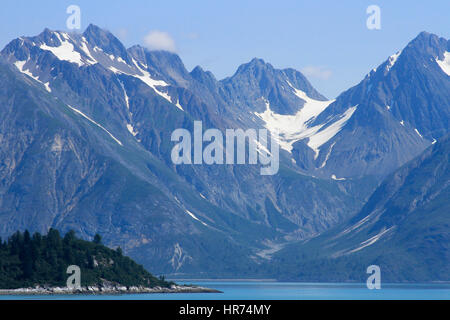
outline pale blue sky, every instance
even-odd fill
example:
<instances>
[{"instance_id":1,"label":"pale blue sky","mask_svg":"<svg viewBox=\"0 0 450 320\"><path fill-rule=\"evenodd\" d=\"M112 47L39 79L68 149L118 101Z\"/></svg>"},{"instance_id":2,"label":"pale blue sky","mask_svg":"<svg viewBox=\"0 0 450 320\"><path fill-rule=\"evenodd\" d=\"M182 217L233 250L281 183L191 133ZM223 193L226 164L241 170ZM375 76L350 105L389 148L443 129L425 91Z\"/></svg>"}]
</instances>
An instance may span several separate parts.
<instances>
[{"instance_id":1,"label":"pale blue sky","mask_svg":"<svg viewBox=\"0 0 450 320\"><path fill-rule=\"evenodd\" d=\"M22 35L36 35L46 27L59 30L66 30L66 9L71 3L80 6L82 17L82 32L90 22L109 30L121 39L127 47L136 44L144 44L145 35L154 30L167 32L175 42L176 50L189 70L198 65L213 72L218 79L232 75L239 65L258 56L278 68L291 67L305 72L312 84L327 97L331 98L359 82L369 70L381 63L390 55L401 49L421 31L430 31L448 39L450 35L450 0L419 1L389 0L294 1L261 1L214 1L210 0L172 1L127 0L49 1L2 0L0 8L0 48L4 47L9 41ZM366 9L371 3L381 7L381 30L367 30L366 25Z\"/></svg>"}]
</instances>

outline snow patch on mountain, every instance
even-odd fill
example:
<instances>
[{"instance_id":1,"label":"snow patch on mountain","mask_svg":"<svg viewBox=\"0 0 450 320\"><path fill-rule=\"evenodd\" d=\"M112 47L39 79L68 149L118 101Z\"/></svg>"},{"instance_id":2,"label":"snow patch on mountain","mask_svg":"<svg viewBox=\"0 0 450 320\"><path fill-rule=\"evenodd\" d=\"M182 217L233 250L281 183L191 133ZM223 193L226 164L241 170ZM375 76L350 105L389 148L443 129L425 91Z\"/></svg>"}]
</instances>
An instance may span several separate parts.
<instances>
[{"instance_id":1,"label":"snow patch on mountain","mask_svg":"<svg viewBox=\"0 0 450 320\"><path fill-rule=\"evenodd\" d=\"M126 90L122 82L119 81L120 84L122 88L124 94L124 98L126 105L126 106L129 111L130 107L129 102L129 98L127 94Z\"/></svg>"},{"instance_id":2,"label":"snow patch on mountain","mask_svg":"<svg viewBox=\"0 0 450 320\"><path fill-rule=\"evenodd\" d=\"M390 227L390 228L383 230L376 235L362 242L361 242L359 247L348 252L349 254L352 253L359 251L373 244L378 241L381 237L391 230L394 227Z\"/></svg>"},{"instance_id":3,"label":"snow patch on mountain","mask_svg":"<svg viewBox=\"0 0 450 320\"><path fill-rule=\"evenodd\" d=\"M117 57L111 54L108 55L108 56L113 62L117 62L116 61L121 63L126 64L125 60L121 59L123 58L119 56Z\"/></svg>"},{"instance_id":4,"label":"snow patch on mountain","mask_svg":"<svg viewBox=\"0 0 450 320\"><path fill-rule=\"evenodd\" d=\"M123 146L124 145L105 128L101 125L89 117L79 110L69 105L67 105L68 107L91 122L103 130L116 142L121 146Z\"/></svg>"},{"instance_id":5,"label":"snow patch on mountain","mask_svg":"<svg viewBox=\"0 0 450 320\"><path fill-rule=\"evenodd\" d=\"M205 226L206 226L208 225L196 217L193 213L186 209L185 212L195 220L199 221L201 223Z\"/></svg>"},{"instance_id":6,"label":"snow patch on mountain","mask_svg":"<svg viewBox=\"0 0 450 320\"><path fill-rule=\"evenodd\" d=\"M51 92L50 83L51 82L45 82L47 83L43 83L45 87L48 92Z\"/></svg>"},{"instance_id":7,"label":"snow patch on mountain","mask_svg":"<svg viewBox=\"0 0 450 320\"><path fill-rule=\"evenodd\" d=\"M308 136L308 134L312 134L305 125L301 115L300 116L298 112L296 115L284 115L278 114L274 112L270 109L270 103L264 98L262 98L266 105L266 109L264 112L260 113L255 112L254 114L263 120L265 124L264 126L271 132L278 132L279 136L278 141L277 141L281 148L282 148L289 152L292 152L292 144Z\"/></svg>"},{"instance_id":8,"label":"snow patch on mountain","mask_svg":"<svg viewBox=\"0 0 450 320\"><path fill-rule=\"evenodd\" d=\"M255 112L254 114L263 120L267 129L272 132L278 131L279 135L279 145L288 152L292 152L292 146L295 142L310 136L320 129L320 127L309 127L308 124L329 106L335 100L323 101L315 100L309 97L302 91L295 88L288 82L289 86L294 90L294 94L305 102L302 108L294 115L283 115L273 112L270 108L270 103L264 97L260 98L266 103L266 109L264 112L260 113Z\"/></svg>"},{"instance_id":9,"label":"snow patch on mountain","mask_svg":"<svg viewBox=\"0 0 450 320\"><path fill-rule=\"evenodd\" d=\"M109 66L108 69L114 73L118 74L122 74L120 73L130 75L132 74L128 74L112 66Z\"/></svg>"},{"instance_id":10,"label":"snow patch on mountain","mask_svg":"<svg viewBox=\"0 0 450 320\"><path fill-rule=\"evenodd\" d=\"M120 80L119 83L122 89L124 94L124 98L125 102L128 112L129 119L131 120L133 116L133 114L130 110L129 99L124 85ZM127 123L126 126L129 132L134 136L136 136L138 133L134 128L131 123Z\"/></svg>"},{"instance_id":11,"label":"snow patch on mountain","mask_svg":"<svg viewBox=\"0 0 450 320\"><path fill-rule=\"evenodd\" d=\"M423 138L423 137L418 130L419 129L414 128L416 129L414 129L417 134L418 136L419 134L419 137Z\"/></svg>"},{"instance_id":12,"label":"snow patch on mountain","mask_svg":"<svg viewBox=\"0 0 450 320\"><path fill-rule=\"evenodd\" d=\"M63 33L62 34L64 39L63 40L58 32L54 32L55 36L59 39L61 44L55 47L46 45L45 43L40 45L40 49L52 52L59 60L62 60L77 64L79 66L83 66L85 63L82 58L81 54L75 50L74 45L68 41L69 37Z\"/></svg>"},{"instance_id":13,"label":"snow patch on mountain","mask_svg":"<svg viewBox=\"0 0 450 320\"><path fill-rule=\"evenodd\" d=\"M322 113L335 100L325 101L320 101L309 98L304 92L294 87L288 81L288 85L294 90L294 94L305 102L302 108L294 115L285 115L277 114L271 110L269 101L263 97L261 99L266 103L266 110L261 113L255 112L254 114L264 121L264 125L270 132L278 132L279 137L278 140L279 146L289 152L292 152L293 144L301 139L309 138L307 144L315 153L315 160L318 156L320 147L336 135L340 131L356 110L357 106L350 107L341 115L337 116L323 124L313 126L309 126L312 120Z\"/></svg>"},{"instance_id":14,"label":"snow patch on mountain","mask_svg":"<svg viewBox=\"0 0 450 320\"><path fill-rule=\"evenodd\" d=\"M445 53L444 51L444 56L443 60L438 60L438 58L436 58L436 61L437 63L444 73L446 73L449 77L450 75L450 52L446 51Z\"/></svg>"},{"instance_id":15,"label":"snow patch on mountain","mask_svg":"<svg viewBox=\"0 0 450 320\"><path fill-rule=\"evenodd\" d=\"M180 104L179 101L179 99L177 99L177 101L175 105L181 110L184 111L184 110Z\"/></svg>"},{"instance_id":16,"label":"snow patch on mountain","mask_svg":"<svg viewBox=\"0 0 450 320\"><path fill-rule=\"evenodd\" d=\"M287 80L288 85L294 90L294 94L301 99L305 101L305 103L302 108L297 114L299 115L304 124L309 120L316 117L326 109L329 105L336 100L323 101L315 100L308 97L306 93L296 88Z\"/></svg>"},{"instance_id":17,"label":"snow patch on mountain","mask_svg":"<svg viewBox=\"0 0 450 320\"><path fill-rule=\"evenodd\" d=\"M373 217L375 216L376 212L372 212L372 213L368 215L359 221L355 224L349 227L336 236L335 239L343 236L344 235L354 231L359 228L367 222Z\"/></svg>"},{"instance_id":18,"label":"snow patch on mountain","mask_svg":"<svg viewBox=\"0 0 450 320\"><path fill-rule=\"evenodd\" d=\"M329 156L330 156L334 146L336 143L337 142L333 142L333 143L330 147L329 151L328 151L324 161L323 162L319 168L321 168L325 167L326 164L329 158Z\"/></svg>"},{"instance_id":19,"label":"snow patch on mountain","mask_svg":"<svg viewBox=\"0 0 450 320\"><path fill-rule=\"evenodd\" d=\"M20 72L24 73L25 74L33 79L38 82L44 85L45 89L49 92L51 92L50 85L49 87L49 82L45 83L39 80L39 78L35 76L28 70L24 68L24 64L25 65L27 61L16 61L14 64Z\"/></svg>"},{"instance_id":20,"label":"snow patch on mountain","mask_svg":"<svg viewBox=\"0 0 450 320\"><path fill-rule=\"evenodd\" d=\"M179 109L183 110L179 102L173 103L171 97L167 93L163 92L156 87L166 87L170 85L162 80L156 80L152 78L149 72L141 68L136 60L132 59L133 63L135 67L139 72L135 74L130 73L120 70L113 66L109 66L108 69L113 72L117 74L123 74L134 77L140 80L155 91L159 95L165 99L169 102L177 106ZM115 57L113 56L112 60ZM120 60L123 61L123 59Z\"/></svg>"},{"instance_id":21,"label":"snow patch on mountain","mask_svg":"<svg viewBox=\"0 0 450 320\"><path fill-rule=\"evenodd\" d=\"M388 63L386 67L386 71L389 71L395 64L398 58L401 54L402 51L400 51L392 55L388 58Z\"/></svg>"},{"instance_id":22,"label":"snow patch on mountain","mask_svg":"<svg viewBox=\"0 0 450 320\"><path fill-rule=\"evenodd\" d=\"M257 151L259 154L266 155L272 155L270 151L268 150L266 146L265 146L259 141L255 139L256 140L253 140L257 147ZM266 145L266 142L265 143Z\"/></svg>"},{"instance_id":23,"label":"snow patch on mountain","mask_svg":"<svg viewBox=\"0 0 450 320\"><path fill-rule=\"evenodd\" d=\"M94 64L97 63L96 59L92 56L89 49L87 45L87 41L83 36L82 38L81 45L81 49L88 58L90 60L90 64Z\"/></svg>"},{"instance_id":24,"label":"snow patch on mountain","mask_svg":"<svg viewBox=\"0 0 450 320\"><path fill-rule=\"evenodd\" d=\"M131 124L128 124L126 125L129 132L134 136L136 136L138 133Z\"/></svg>"},{"instance_id":25,"label":"snow patch on mountain","mask_svg":"<svg viewBox=\"0 0 450 320\"><path fill-rule=\"evenodd\" d=\"M151 88L158 94L167 100L171 103L172 103L171 98L168 94L163 92L156 88L156 86L160 86L165 87L169 85L164 81L162 80L156 80L152 78L151 77L149 72L140 68L137 62L133 59L133 62L139 71L142 75L132 75L135 77L139 79L146 84Z\"/></svg>"},{"instance_id":26,"label":"snow patch on mountain","mask_svg":"<svg viewBox=\"0 0 450 320\"><path fill-rule=\"evenodd\" d=\"M324 129L316 132L309 137L308 146L315 151L315 160L318 156L320 147L327 142L337 134L343 127L351 117L355 111L357 107L357 105L347 109L340 117L339 119L328 126Z\"/></svg>"}]
</instances>

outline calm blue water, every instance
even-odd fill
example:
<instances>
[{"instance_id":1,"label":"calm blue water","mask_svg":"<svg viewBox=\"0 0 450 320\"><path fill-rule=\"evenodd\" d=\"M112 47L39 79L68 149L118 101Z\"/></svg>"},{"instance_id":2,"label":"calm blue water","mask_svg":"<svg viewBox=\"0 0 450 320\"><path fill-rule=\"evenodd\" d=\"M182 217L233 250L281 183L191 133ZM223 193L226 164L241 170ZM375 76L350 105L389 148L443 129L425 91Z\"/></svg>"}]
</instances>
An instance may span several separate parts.
<instances>
[{"instance_id":1,"label":"calm blue water","mask_svg":"<svg viewBox=\"0 0 450 320\"><path fill-rule=\"evenodd\" d=\"M96 296L90 295L56 296L0 296L0 300L10 299L27 300L43 299L52 300L70 299L75 300L79 299L100 300L203 300L315 300L331 299L335 300L362 299L366 300L387 299L426 300L431 299L450 300L450 284L384 284L380 290L370 290L363 284L323 283L297 283L275 282L250 282L246 281L230 282L204 281L206 282L188 282L192 284L212 288L222 291L221 293L159 294L138 294L116 295L100 295Z\"/></svg>"}]
</instances>

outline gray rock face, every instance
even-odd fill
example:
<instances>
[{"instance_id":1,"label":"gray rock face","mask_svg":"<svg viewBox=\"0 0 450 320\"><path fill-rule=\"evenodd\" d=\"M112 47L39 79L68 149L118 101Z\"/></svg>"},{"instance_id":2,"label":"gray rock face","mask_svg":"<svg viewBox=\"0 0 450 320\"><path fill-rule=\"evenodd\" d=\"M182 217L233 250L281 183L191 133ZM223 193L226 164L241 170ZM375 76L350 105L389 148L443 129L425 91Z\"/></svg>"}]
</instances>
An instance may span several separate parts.
<instances>
[{"instance_id":1,"label":"gray rock face","mask_svg":"<svg viewBox=\"0 0 450 320\"><path fill-rule=\"evenodd\" d=\"M273 107L273 111L279 114L286 115L293 114L300 110L304 102L295 95L290 85L306 93L310 98L318 100L327 100L323 96L314 89L306 78L299 72L292 69L279 70L272 68L274 67L260 59L254 59L246 64L241 65L232 77L220 81L220 91L222 95L230 104L246 108L251 111L263 112L266 108L261 98L265 98Z\"/></svg>"}]
</instances>

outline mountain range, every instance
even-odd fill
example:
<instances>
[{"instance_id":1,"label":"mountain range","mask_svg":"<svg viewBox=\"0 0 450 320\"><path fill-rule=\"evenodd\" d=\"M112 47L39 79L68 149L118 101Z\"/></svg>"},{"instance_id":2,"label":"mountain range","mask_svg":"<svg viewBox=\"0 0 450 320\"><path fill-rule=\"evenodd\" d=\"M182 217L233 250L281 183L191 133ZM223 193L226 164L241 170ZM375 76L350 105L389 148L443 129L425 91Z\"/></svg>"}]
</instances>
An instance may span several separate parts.
<instances>
[{"instance_id":1,"label":"mountain range","mask_svg":"<svg viewBox=\"0 0 450 320\"><path fill-rule=\"evenodd\" d=\"M360 83L331 100L319 93L300 72L293 69L278 69L260 59L254 59L238 68L233 76L220 80L198 66L189 73L176 53L148 50L138 45L127 49L112 33L91 24L82 34L45 30L36 37L21 37L10 42L0 54L0 236L7 237L17 230L45 232L51 227L66 232L72 229L83 238L90 239L97 233L102 235L104 243L111 247L119 247L154 273L174 276L219 277L254 276L265 270L273 277L270 265L291 248L312 238L319 239L347 222L367 214L367 205L375 206L373 198L396 170L439 145L448 133L450 113L450 41L424 32L366 76ZM280 169L275 176L260 176L259 165L173 165L171 133L179 127L192 131L194 120L202 120L204 128L216 128L223 131L228 128L266 128L271 132L279 131ZM442 187L449 182L445 179L433 181ZM352 242L345 238L340 245Z\"/></svg>"},{"instance_id":2,"label":"mountain range","mask_svg":"<svg viewBox=\"0 0 450 320\"><path fill-rule=\"evenodd\" d=\"M366 270L367 266L374 264L380 267L384 281L390 282L409 281L430 282L440 280L447 280L450 269L450 221L448 216L450 211L450 171L449 167L450 135L446 136L419 156L406 164L387 177L378 187L358 214L347 221L311 240L292 244L276 253L272 260L271 264L284 279L301 279L305 281L326 281L329 274L334 274L334 281L356 280L364 282L367 277Z\"/></svg>"}]
</instances>

